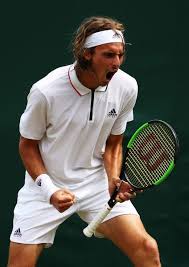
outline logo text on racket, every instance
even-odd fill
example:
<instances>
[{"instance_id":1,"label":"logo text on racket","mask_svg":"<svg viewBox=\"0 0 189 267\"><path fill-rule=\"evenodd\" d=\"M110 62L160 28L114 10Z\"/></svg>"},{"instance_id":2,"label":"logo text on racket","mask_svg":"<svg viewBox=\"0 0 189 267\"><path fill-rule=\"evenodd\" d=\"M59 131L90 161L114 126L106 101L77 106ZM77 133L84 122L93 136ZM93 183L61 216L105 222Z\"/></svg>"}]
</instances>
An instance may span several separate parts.
<instances>
[{"instance_id":1,"label":"logo text on racket","mask_svg":"<svg viewBox=\"0 0 189 267\"><path fill-rule=\"evenodd\" d=\"M151 171L155 171L165 160L169 160L169 155L164 150L157 137L154 133L149 133L140 145L139 147L138 154L140 158L145 164L148 170Z\"/></svg>"}]
</instances>

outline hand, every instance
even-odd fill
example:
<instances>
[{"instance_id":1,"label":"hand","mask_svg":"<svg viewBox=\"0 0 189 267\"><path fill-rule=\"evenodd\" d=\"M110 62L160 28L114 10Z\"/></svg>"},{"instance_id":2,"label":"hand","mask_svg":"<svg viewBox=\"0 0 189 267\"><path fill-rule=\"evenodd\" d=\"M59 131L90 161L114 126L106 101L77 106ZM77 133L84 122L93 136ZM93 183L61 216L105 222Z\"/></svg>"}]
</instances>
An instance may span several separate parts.
<instances>
[{"instance_id":1,"label":"hand","mask_svg":"<svg viewBox=\"0 0 189 267\"><path fill-rule=\"evenodd\" d=\"M111 183L109 183L109 187L110 195L112 195L116 187L119 188L118 195L117 193L116 201L121 202L131 199L135 198L136 197L136 193L130 184L124 181L120 180L120 178L118 177L111 179ZM138 192L142 192L141 189L140 191L136 191Z\"/></svg>"},{"instance_id":2,"label":"hand","mask_svg":"<svg viewBox=\"0 0 189 267\"><path fill-rule=\"evenodd\" d=\"M136 197L136 193L132 187L128 182L122 181L120 179L120 183L119 181L117 185L119 188L119 189L118 193L116 197L116 201L121 202L132 199Z\"/></svg>"},{"instance_id":3,"label":"hand","mask_svg":"<svg viewBox=\"0 0 189 267\"><path fill-rule=\"evenodd\" d=\"M50 203L61 213L68 209L71 205L72 206L75 201L75 197L73 193L66 189L60 189L53 194L50 199Z\"/></svg>"}]
</instances>

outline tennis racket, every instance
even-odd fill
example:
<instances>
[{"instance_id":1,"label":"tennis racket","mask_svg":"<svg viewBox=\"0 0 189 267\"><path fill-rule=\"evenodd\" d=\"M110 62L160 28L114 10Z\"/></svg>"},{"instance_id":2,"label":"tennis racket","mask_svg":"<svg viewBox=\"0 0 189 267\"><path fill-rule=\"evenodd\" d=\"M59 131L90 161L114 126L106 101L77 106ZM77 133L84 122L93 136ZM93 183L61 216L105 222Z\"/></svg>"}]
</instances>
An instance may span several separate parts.
<instances>
[{"instance_id":1,"label":"tennis racket","mask_svg":"<svg viewBox=\"0 0 189 267\"><path fill-rule=\"evenodd\" d=\"M169 176L175 165L176 159L178 152L179 146L179 142L176 134L173 128L167 123L161 120L152 120L139 127L133 135L128 143L120 177L121 180L126 181L132 186L134 191L140 190L144 190L150 187L159 185ZM110 199L103 209L101 210L93 220L83 231L84 235L88 237L92 236L96 229L108 214L117 202L116 198L119 188L116 188Z\"/></svg>"}]
</instances>

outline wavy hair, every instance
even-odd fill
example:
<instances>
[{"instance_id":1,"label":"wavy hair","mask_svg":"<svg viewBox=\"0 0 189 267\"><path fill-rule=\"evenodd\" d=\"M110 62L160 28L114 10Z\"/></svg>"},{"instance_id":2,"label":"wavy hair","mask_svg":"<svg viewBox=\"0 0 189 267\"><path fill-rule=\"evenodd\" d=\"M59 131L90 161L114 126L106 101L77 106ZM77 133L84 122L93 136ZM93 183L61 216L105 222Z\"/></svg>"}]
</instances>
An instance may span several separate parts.
<instances>
[{"instance_id":1,"label":"wavy hair","mask_svg":"<svg viewBox=\"0 0 189 267\"><path fill-rule=\"evenodd\" d=\"M123 24L116 20L108 17L89 17L91 18L86 18L81 24L76 32L75 31L73 42L72 41L73 47L73 51L74 57L77 62L82 69L87 69L88 65L89 67L90 62L84 58L83 54L86 48L84 48L85 41L88 36L96 32L112 29L113 30L119 30L123 33L124 32L124 28ZM92 54L94 51L94 46L93 48L88 48Z\"/></svg>"}]
</instances>

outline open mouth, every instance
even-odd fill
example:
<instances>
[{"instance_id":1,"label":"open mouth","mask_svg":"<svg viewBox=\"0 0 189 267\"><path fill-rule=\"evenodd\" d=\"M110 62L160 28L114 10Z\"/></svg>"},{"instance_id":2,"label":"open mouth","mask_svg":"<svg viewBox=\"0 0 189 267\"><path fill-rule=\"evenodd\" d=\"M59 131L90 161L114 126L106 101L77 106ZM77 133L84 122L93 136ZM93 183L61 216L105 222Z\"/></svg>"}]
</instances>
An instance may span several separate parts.
<instances>
[{"instance_id":1,"label":"open mouth","mask_svg":"<svg viewBox=\"0 0 189 267\"><path fill-rule=\"evenodd\" d=\"M108 72L106 75L106 79L108 80L111 80L113 76L116 72L116 71L112 72Z\"/></svg>"}]
</instances>

